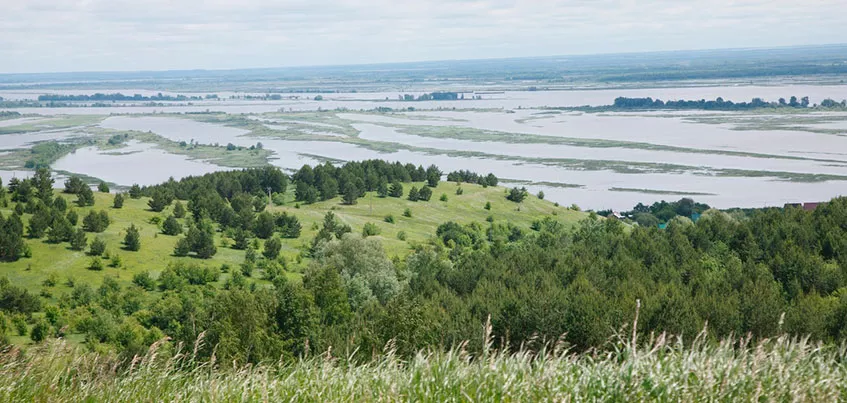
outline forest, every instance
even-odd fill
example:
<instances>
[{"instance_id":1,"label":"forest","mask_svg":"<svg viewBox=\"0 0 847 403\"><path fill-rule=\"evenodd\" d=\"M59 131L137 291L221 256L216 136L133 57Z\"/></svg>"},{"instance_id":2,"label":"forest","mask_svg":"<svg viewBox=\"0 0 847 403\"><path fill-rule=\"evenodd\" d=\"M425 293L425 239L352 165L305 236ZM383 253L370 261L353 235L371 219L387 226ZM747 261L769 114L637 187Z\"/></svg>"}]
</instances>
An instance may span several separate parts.
<instances>
[{"instance_id":1,"label":"forest","mask_svg":"<svg viewBox=\"0 0 847 403\"><path fill-rule=\"evenodd\" d=\"M333 351L350 358L369 359L390 343L398 356L412 357L422 349L446 350L459 345L474 355L488 349L537 349L558 340L574 351L611 348L613 335L639 312L637 331L642 334L669 332L689 343L703 330L711 342L748 333L756 341L786 333L828 343L842 343L847 332L847 199L837 198L811 212L800 209L768 209L741 216L709 209L696 221L672 219L664 230L590 215L572 229L551 216L539 217L528 230L508 222L440 223L429 241L417 245L405 256L388 257L379 240L356 233L329 210L309 248L310 262L300 281L282 275L288 263L279 257L279 238L299 235L297 216L267 213L260 195L285 189L289 182L316 188L321 197L331 179L356 195L359 189L376 189L391 181L436 180L442 176L437 167L425 168L379 161L366 161L337 168L329 166L304 167L290 177L274 168L214 173L115 194L114 204L80 218L53 190L53 177L43 168L31 179L11 181L0 193L0 200L14 212L0 219L0 259L27 259L29 240L43 238L92 255L91 272L101 272L114 261L105 258L96 238L85 240L110 225L109 210L122 207L125 198L146 200L150 209L173 208L162 230L174 235L174 254L190 254L195 260L136 273L128 287L103 274L101 284L76 283L69 293L47 299L6 280L0 282L0 327L6 344L14 334L27 334L36 343L77 331L85 336L82 344L95 351L110 351L128 361L167 336L169 346L196 345L197 359L260 363ZM212 241L217 232L228 232L246 253L240 268L203 264L221 246ZM77 177L67 180L64 191L76 196L79 207L92 203L91 189ZM145 247L137 231L128 226L122 244L126 254ZM686 203L655 206L660 211L703 207ZM484 346L478 334L488 322L491 346ZM447 177L473 179L469 173L452 173ZM260 252L251 239L266 239ZM228 279L221 286L214 285L222 275ZM97 191L110 191L104 183Z\"/></svg>"},{"instance_id":2,"label":"forest","mask_svg":"<svg viewBox=\"0 0 847 403\"><path fill-rule=\"evenodd\" d=\"M611 105L599 106L586 106L574 109L585 111L645 110L704 110L727 111L745 111L766 108L786 108L803 109L810 108L843 109L847 108L847 100L838 101L828 98L821 101L820 105L810 103L809 97L805 96L801 98L792 95L788 100L781 98L774 102L766 101L761 98L754 98L748 102L735 102L718 97L714 100L669 100L665 101L649 97L639 98L617 97Z\"/></svg>"},{"instance_id":3,"label":"forest","mask_svg":"<svg viewBox=\"0 0 847 403\"><path fill-rule=\"evenodd\" d=\"M93 101L97 102L112 101L176 101L203 100L205 97L197 96L193 96L179 95L173 96L160 93L152 96L144 96L140 94L126 95L119 93L103 94L105 93L97 93L89 95L73 95L51 94L43 94L38 96L37 101L65 102L78 101ZM206 95L205 99L217 98L217 96Z\"/></svg>"}]
</instances>

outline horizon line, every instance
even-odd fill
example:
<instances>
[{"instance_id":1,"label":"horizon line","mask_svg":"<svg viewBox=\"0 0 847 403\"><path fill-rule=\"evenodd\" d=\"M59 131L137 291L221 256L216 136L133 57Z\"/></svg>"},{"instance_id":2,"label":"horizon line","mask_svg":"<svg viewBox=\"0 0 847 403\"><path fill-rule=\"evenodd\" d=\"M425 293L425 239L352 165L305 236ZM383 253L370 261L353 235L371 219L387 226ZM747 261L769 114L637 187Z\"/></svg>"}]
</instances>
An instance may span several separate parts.
<instances>
[{"instance_id":1,"label":"horizon line","mask_svg":"<svg viewBox=\"0 0 847 403\"><path fill-rule=\"evenodd\" d=\"M203 68L148 70L103 70L55 71L24 73L6 73L0 72L0 77L49 75L62 74L102 74L117 73L132 74L155 73L225 72L271 70L300 69L314 68L380 66L411 64L486 61L526 60L533 59L540 59L562 57L592 57L683 53L688 52L721 52L783 50L792 49L815 48L847 47L847 42L778 46L752 47L702 48L644 51L622 52L557 54L529 56L458 59L438 59L403 61L396 61L369 63L312 64L262 67L219 68Z\"/></svg>"}]
</instances>

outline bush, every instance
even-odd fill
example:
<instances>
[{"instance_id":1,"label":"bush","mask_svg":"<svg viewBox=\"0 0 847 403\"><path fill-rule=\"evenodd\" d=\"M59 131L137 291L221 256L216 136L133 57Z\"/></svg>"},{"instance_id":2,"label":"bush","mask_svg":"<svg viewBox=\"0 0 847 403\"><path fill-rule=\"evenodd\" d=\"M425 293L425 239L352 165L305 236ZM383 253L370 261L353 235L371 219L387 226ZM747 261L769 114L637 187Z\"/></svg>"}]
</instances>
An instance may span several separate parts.
<instances>
[{"instance_id":1,"label":"bush","mask_svg":"<svg viewBox=\"0 0 847 403\"><path fill-rule=\"evenodd\" d=\"M372 236L379 235L381 232L380 228L375 224L373 223L369 222L364 224L363 231L363 237L367 237Z\"/></svg>"},{"instance_id":2,"label":"bush","mask_svg":"<svg viewBox=\"0 0 847 403\"><path fill-rule=\"evenodd\" d=\"M506 198L511 201L518 203L520 203L525 200L528 195L528 192L525 187L520 188L514 187L509 192Z\"/></svg>"},{"instance_id":3,"label":"bush","mask_svg":"<svg viewBox=\"0 0 847 403\"><path fill-rule=\"evenodd\" d=\"M394 216L389 214L384 217L384 221L388 223L394 224L395 223L395 219Z\"/></svg>"},{"instance_id":4,"label":"bush","mask_svg":"<svg viewBox=\"0 0 847 403\"><path fill-rule=\"evenodd\" d=\"M71 236L70 242L70 246L72 250L79 251L83 250L87 244L87 240L86 238L85 231L81 229L77 229Z\"/></svg>"},{"instance_id":5,"label":"bush","mask_svg":"<svg viewBox=\"0 0 847 403\"><path fill-rule=\"evenodd\" d=\"M102 193L110 193L110 190L109 185L102 181L98 184L98 191Z\"/></svg>"},{"instance_id":6,"label":"bush","mask_svg":"<svg viewBox=\"0 0 847 403\"><path fill-rule=\"evenodd\" d=\"M463 193L463 188L461 187L457 187L455 194L458 195L462 195Z\"/></svg>"},{"instance_id":7,"label":"bush","mask_svg":"<svg viewBox=\"0 0 847 403\"><path fill-rule=\"evenodd\" d=\"M412 186L409 192L408 196L408 200L411 201L418 201L420 196L419 195L419 191L416 186Z\"/></svg>"},{"instance_id":8,"label":"bush","mask_svg":"<svg viewBox=\"0 0 847 403\"><path fill-rule=\"evenodd\" d=\"M447 202L448 201L448 197L447 194L443 194L441 195L439 200L443 202Z\"/></svg>"},{"instance_id":9,"label":"bush","mask_svg":"<svg viewBox=\"0 0 847 403\"><path fill-rule=\"evenodd\" d=\"M279 256L281 248L281 244L280 240L276 237L272 237L272 238L266 241L264 245L263 252L262 252L265 257L269 259L275 259Z\"/></svg>"},{"instance_id":10,"label":"bush","mask_svg":"<svg viewBox=\"0 0 847 403\"><path fill-rule=\"evenodd\" d=\"M486 202L485 206L484 207L485 210L491 210L492 206L490 202Z\"/></svg>"},{"instance_id":11,"label":"bush","mask_svg":"<svg viewBox=\"0 0 847 403\"><path fill-rule=\"evenodd\" d=\"M151 291L155 290L156 284L148 271L144 271L133 276L132 282L136 285L147 291Z\"/></svg>"},{"instance_id":12,"label":"bush","mask_svg":"<svg viewBox=\"0 0 847 403\"><path fill-rule=\"evenodd\" d=\"M119 193L115 195L113 202L113 208L117 209L121 209L123 207L124 201L124 197L122 193Z\"/></svg>"},{"instance_id":13,"label":"bush","mask_svg":"<svg viewBox=\"0 0 847 403\"><path fill-rule=\"evenodd\" d=\"M28 331L28 326L26 318L23 314L18 314L12 317L12 323L16 331L19 336L25 336Z\"/></svg>"},{"instance_id":14,"label":"bush","mask_svg":"<svg viewBox=\"0 0 847 403\"><path fill-rule=\"evenodd\" d=\"M407 239L407 235L406 235L405 231L399 231L397 234L397 239L403 241L404 241Z\"/></svg>"},{"instance_id":15,"label":"bush","mask_svg":"<svg viewBox=\"0 0 847 403\"><path fill-rule=\"evenodd\" d=\"M403 213L403 216L406 217L411 218L412 216L412 211L408 208L406 208Z\"/></svg>"},{"instance_id":16,"label":"bush","mask_svg":"<svg viewBox=\"0 0 847 403\"><path fill-rule=\"evenodd\" d=\"M174 255L178 257L184 257L188 255L190 251L190 245L186 237L182 237L176 242L174 250Z\"/></svg>"},{"instance_id":17,"label":"bush","mask_svg":"<svg viewBox=\"0 0 847 403\"><path fill-rule=\"evenodd\" d=\"M182 233L182 226L174 215L170 215L164 222L162 228L162 233L166 235L173 236L178 235Z\"/></svg>"},{"instance_id":18,"label":"bush","mask_svg":"<svg viewBox=\"0 0 847 403\"><path fill-rule=\"evenodd\" d=\"M50 330L51 328L49 324L46 320L42 318L37 321L33 327L30 333L30 337L35 343L39 343L47 339L50 335Z\"/></svg>"},{"instance_id":19,"label":"bush","mask_svg":"<svg viewBox=\"0 0 847 403\"><path fill-rule=\"evenodd\" d=\"M90 242L89 247L89 255L94 256L102 256L106 249L106 245L104 241L98 237L96 237Z\"/></svg>"},{"instance_id":20,"label":"bush","mask_svg":"<svg viewBox=\"0 0 847 403\"><path fill-rule=\"evenodd\" d=\"M98 257L93 257L88 266L89 271L90 270L97 271L102 271L104 267L102 260Z\"/></svg>"},{"instance_id":21,"label":"bush","mask_svg":"<svg viewBox=\"0 0 847 403\"><path fill-rule=\"evenodd\" d=\"M425 187L421 188L418 193L418 200L426 201L430 200L432 196L432 192L431 188L425 186Z\"/></svg>"},{"instance_id":22,"label":"bush","mask_svg":"<svg viewBox=\"0 0 847 403\"><path fill-rule=\"evenodd\" d=\"M545 197L545 195L543 191L539 191L537 194L538 199L539 199L543 200Z\"/></svg>"}]
</instances>

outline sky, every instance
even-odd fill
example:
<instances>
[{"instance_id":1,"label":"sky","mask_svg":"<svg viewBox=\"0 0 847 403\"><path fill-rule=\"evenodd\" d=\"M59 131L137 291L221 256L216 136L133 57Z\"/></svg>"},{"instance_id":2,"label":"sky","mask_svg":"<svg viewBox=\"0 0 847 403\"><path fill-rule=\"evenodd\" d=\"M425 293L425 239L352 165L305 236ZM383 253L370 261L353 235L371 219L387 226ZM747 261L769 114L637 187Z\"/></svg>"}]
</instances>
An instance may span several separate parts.
<instances>
[{"instance_id":1,"label":"sky","mask_svg":"<svg viewBox=\"0 0 847 403\"><path fill-rule=\"evenodd\" d=\"M228 0L0 0L0 73L23 73L85 71L117 71L275 67L586 54L673 50L792 46L843 42L847 31L847 0L712 0L708 1L668 0L647 1L627 0Z\"/></svg>"}]
</instances>

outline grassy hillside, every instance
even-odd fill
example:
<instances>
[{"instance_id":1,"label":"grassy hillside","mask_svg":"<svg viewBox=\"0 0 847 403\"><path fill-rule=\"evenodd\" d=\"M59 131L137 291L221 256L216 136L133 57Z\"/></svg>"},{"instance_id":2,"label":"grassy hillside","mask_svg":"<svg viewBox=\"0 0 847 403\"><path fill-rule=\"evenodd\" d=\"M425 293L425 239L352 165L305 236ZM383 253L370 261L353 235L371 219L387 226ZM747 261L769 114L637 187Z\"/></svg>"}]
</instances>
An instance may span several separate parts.
<instances>
[{"instance_id":1,"label":"grassy hillside","mask_svg":"<svg viewBox=\"0 0 847 403\"><path fill-rule=\"evenodd\" d=\"M361 233L365 223L372 222L382 230L376 238L381 239L389 256L404 256L415 243L426 242L440 224L450 220L462 223L477 222L484 223L490 215L496 221L508 221L528 229L533 220L550 215L570 226L586 216L530 195L521 205L506 200L503 187L484 188L478 185L462 184L463 195L456 195L456 183L441 182L429 202L412 202L402 198L380 198L371 192L352 206L342 205L339 198L310 205L296 205L292 188L287 195L285 205L269 207L269 211L278 212L285 211L298 217L304 229L299 239L283 239L283 255L289 267L288 277L297 278L309 262L301 253L311 242L327 211L333 211L339 219L353 228L354 233ZM123 266L119 268L107 267L102 271L88 270L91 259L85 252L70 250L67 243L49 244L43 239L26 239L33 256L9 263L0 263L0 276L7 276L13 284L38 292L44 288L43 281L52 275L58 278L58 285L49 289L54 297L71 290L66 283L68 278L97 287L105 276L113 276L123 285L129 284L134 274L148 270L155 276L171 262L181 260L219 267L224 264L235 267L243 262L245 251L231 249L232 241L216 234L217 253L212 259L204 260L173 256L173 249L178 237L162 235L159 225L150 222L156 217L165 218L171 214L172 206L158 214L147 207L148 198L134 199L127 198L122 209L112 209L113 194L95 193L95 207L76 208L81 220L90 210L106 210L112 222L104 233L88 235L89 241L98 236L106 242L108 253L120 255ZM142 238L140 252L124 251L121 246L125 231L132 223L139 228ZM76 196L56 193L68 199L69 205L75 205ZM12 213L12 204L0 211L6 216ZM421 188L423 183L405 184L406 195L413 184ZM406 241L399 240L397 234L402 231L407 234ZM383 220L388 214L394 217L394 225ZM413 217L406 217L402 214L408 207ZM448 201L439 201L441 194L447 194ZM218 283L226 281L228 275L224 273ZM485 210L486 201L491 203L491 210ZM25 226L30 216L26 213L23 218Z\"/></svg>"}]
</instances>

